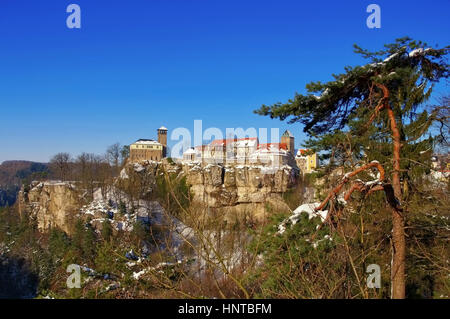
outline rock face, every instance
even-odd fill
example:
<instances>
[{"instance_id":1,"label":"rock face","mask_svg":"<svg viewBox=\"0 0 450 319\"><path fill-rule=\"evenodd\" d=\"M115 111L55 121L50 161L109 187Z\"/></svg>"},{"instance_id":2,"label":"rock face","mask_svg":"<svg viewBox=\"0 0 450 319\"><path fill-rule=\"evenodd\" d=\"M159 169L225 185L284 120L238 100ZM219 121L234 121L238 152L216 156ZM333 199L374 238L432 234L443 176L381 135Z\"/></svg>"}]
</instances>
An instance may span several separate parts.
<instances>
[{"instance_id":1,"label":"rock face","mask_svg":"<svg viewBox=\"0 0 450 319\"><path fill-rule=\"evenodd\" d=\"M283 206L281 195L296 183L298 176L298 169L287 165L277 168L273 168L256 165L243 165L227 166L223 167L219 165L210 164L203 167L198 164L188 164L183 166L183 170L187 177L187 182L191 187L194 197L194 201L202 202L209 207L214 208L222 208L226 211L248 212L256 217L261 217L265 210L264 208L267 203L278 208Z\"/></svg>"},{"instance_id":2,"label":"rock face","mask_svg":"<svg viewBox=\"0 0 450 319\"><path fill-rule=\"evenodd\" d=\"M32 183L29 191L22 188L19 194L19 211L22 216L31 216L36 218L39 230L47 230L52 227L58 227L67 232L70 232L72 221L78 211L80 204L80 199L76 187L70 183L66 182L50 182Z\"/></svg>"},{"instance_id":3,"label":"rock face","mask_svg":"<svg viewBox=\"0 0 450 319\"><path fill-rule=\"evenodd\" d=\"M245 165L223 166L211 164L204 166L198 164L178 165L173 163L167 164L149 161L139 164L131 164L123 169L113 188L132 187L133 198L127 200L137 201L151 193L157 185L156 177L166 172L173 173L179 176L186 176L186 181L193 195L193 201L204 205L210 209L224 213L231 216L243 214L258 218L265 216L268 203L274 210L289 209L283 200L281 195L297 183L298 169L286 165L276 169L255 165ZM53 227L58 227L70 234L74 219L78 216L91 216L92 220L102 222L109 212L117 216L117 207L107 207L107 201L96 198L89 204L82 196L83 191L77 188L73 183L65 182L33 182L29 189L22 188L19 194L19 211L22 216L33 216L37 219L38 228L45 231ZM102 209L93 209L100 205Z\"/></svg>"}]
</instances>

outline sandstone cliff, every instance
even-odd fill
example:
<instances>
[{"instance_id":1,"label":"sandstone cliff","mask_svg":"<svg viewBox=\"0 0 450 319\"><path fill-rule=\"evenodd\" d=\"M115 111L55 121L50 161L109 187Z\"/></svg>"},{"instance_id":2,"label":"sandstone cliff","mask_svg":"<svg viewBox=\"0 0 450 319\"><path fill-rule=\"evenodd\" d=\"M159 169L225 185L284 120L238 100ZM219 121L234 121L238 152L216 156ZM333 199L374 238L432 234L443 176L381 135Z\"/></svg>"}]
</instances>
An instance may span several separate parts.
<instances>
[{"instance_id":1,"label":"sandstone cliff","mask_svg":"<svg viewBox=\"0 0 450 319\"><path fill-rule=\"evenodd\" d=\"M58 227L69 233L73 219L79 208L80 204L80 198L79 193L74 185L70 183L47 181L49 182L33 182L28 190L22 188L19 194L19 211L22 216L28 216L36 218L39 230L47 230L52 227Z\"/></svg>"},{"instance_id":2,"label":"sandstone cliff","mask_svg":"<svg viewBox=\"0 0 450 319\"><path fill-rule=\"evenodd\" d=\"M99 189L96 196L90 201L83 197L83 190L78 189L74 183L64 182L33 182L28 189L22 188L19 194L19 210L21 214L36 217L39 229L44 230L57 226L70 233L74 218L81 217L85 218L91 216L97 227L110 213L117 216L110 222L117 223L117 227L127 228L132 224L132 220L119 221L118 206L121 202L126 203L130 210L139 211L140 200L150 194L157 186L157 177L166 172L174 174L181 177L185 176L193 197L193 202L230 216L246 214L258 219L266 215L268 206L275 210L289 210L282 198L282 194L297 184L298 169L286 165L278 169L273 169L262 166L252 165L240 165L230 166L210 165L202 166L198 164L182 165L148 161L138 164L129 164L123 169L114 186L110 186L110 190L105 194ZM133 216L134 220L140 216Z\"/></svg>"},{"instance_id":3,"label":"sandstone cliff","mask_svg":"<svg viewBox=\"0 0 450 319\"><path fill-rule=\"evenodd\" d=\"M211 164L204 166L197 164L188 164L183 166L183 172L186 174L188 183L194 196L194 201L200 202L212 208L219 208L226 212L235 212L239 214L246 213L258 218L263 217L266 210L266 205L271 205L274 209L286 208L282 199L281 195L296 184L298 176L298 171L296 168L286 165L280 168L272 168L256 165L245 165L223 166Z\"/></svg>"}]
</instances>

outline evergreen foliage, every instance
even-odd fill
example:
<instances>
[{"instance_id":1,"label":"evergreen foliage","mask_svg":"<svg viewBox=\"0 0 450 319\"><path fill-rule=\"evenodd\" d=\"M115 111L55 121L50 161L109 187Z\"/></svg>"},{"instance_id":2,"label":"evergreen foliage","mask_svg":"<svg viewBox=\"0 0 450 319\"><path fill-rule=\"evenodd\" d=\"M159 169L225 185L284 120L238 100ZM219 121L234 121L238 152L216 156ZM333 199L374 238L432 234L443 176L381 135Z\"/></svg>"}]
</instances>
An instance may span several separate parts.
<instances>
[{"instance_id":1,"label":"evergreen foliage","mask_svg":"<svg viewBox=\"0 0 450 319\"><path fill-rule=\"evenodd\" d=\"M394 249L392 272L393 297L403 298L405 289L404 278L407 277L407 294L411 281L410 275L403 277L403 269L399 273L393 269L406 267L406 271L415 272L417 268L417 256L411 254L404 258L405 246L414 252L421 244L423 237L413 239L404 235L405 230L414 229L420 225L425 205L412 199L426 193L432 198L436 198L435 186L426 183L430 169L430 158L437 141L442 140L442 132L431 131L432 124L439 119L440 108L429 108L424 105L431 96L434 84L449 77L449 66L446 61L450 47L438 48L429 47L426 43L405 37L385 46L382 50L371 52L355 45L355 52L367 60L367 64L354 67L347 66L342 74L333 74L334 80L325 83L319 82L310 82L306 87L308 94L297 94L285 103L277 103L270 106L264 105L254 113L294 123L302 123L310 138L304 145L319 153L327 165L323 170L327 175L338 167L343 168L346 173L373 161L377 161L391 177L381 181L388 201L393 210L392 220ZM372 214L378 214L380 223L384 223L382 211L387 207L384 198L379 196L369 196L354 195L358 205L366 209L373 206ZM366 171L357 176L365 180L373 180L373 173ZM443 206L437 206L438 214L448 214L448 210ZM439 256L433 255L435 267L439 268ZM434 241L432 245L441 246L442 242Z\"/></svg>"}]
</instances>

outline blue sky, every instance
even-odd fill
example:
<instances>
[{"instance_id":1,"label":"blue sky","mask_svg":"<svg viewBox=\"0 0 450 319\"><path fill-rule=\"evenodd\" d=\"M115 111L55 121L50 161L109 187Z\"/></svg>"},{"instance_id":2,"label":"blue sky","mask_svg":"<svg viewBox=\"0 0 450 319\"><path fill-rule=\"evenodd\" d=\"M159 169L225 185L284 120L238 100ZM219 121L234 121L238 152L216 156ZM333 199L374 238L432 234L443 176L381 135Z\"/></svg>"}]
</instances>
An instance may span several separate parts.
<instances>
[{"instance_id":1,"label":"blue sky","mask_svg":"<svg viewBox=\"0 0 450 319\"><path fill-rule=\"evenodd\" d=\"M118 1L94 0L0 0L0 160L19 159L46 161L57 152L66 151L76 155L83 151L101 153L113 142L128 144L139 138L156 138L156 129L163 124L170 129L178 127L193 128L194 119L203 119L203 127L217 127L224 130L228 127L279 127L281 132L288 127L294 134L297 148L305 137L299 124L290 125L253 114L253 110L264 104L285 101L297 92L304 93L305 84L313 80L330 81L332 73L341 73L345 65L357 65L363 61L351 51L354 43L375 50L399 37L406 36L443 46L449 44L450 24L450 0L418 1L360 1L296 1L137 0ZM81 6L82 28L78 30L66 28L66 8L71 2ZM372 2L381 6L381 29L368 29L366 25L366 8ZM439 86L436 91L437 96L447 91L449 87Z\"/></svg>"}]
</instances>

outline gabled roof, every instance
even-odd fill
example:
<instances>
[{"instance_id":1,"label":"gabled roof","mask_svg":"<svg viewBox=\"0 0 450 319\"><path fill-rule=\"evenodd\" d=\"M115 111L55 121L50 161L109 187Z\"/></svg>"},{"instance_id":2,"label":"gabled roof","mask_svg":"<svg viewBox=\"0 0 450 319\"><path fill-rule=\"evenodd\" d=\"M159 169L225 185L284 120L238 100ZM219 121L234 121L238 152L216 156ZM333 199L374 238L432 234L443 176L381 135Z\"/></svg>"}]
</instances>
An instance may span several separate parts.
<instances>
[{"instance_id":1,"label":"gabled roof","mask_svg":"<svg viewBox=\"0 0 450 319\"><path fill-rule=\"evenodd\" d=\"M145 142L154 141L156 140L150 139L138 139L137 142L141 142L139 141Z\"/></svg>"},{"instance_id":2,"label":"gabled roof","mask_svg":"<svg viewBox=\"0 0 450 319\"><path fill-rule=\"evenodd\" d=\"M311 151L308 149L298 149L296 156L299 157L306 156L307 152Z\"/></svg>"},{"instance_id":3,"label":"gabled roof","mask_svg":"<svg viewBox=\"0 0 450 319\"><path fill-rule=\"evenodd\" d=\"M230 143L242 141L252 141L257 140L257 137L248 137L246 138L242 138L238 139L236 138L224 139L220 139L214 140L208 145L215 146L219 146L223 145L224 146Z\"/></svg>"},{"instance_id":4,"label":"gabled roof","mask_svg":"<svg viewBox=\"0 0 450 319\"><path fill-rule=\"evenodd\" d=\"M150 139L140 139L133 143L134 144L160 144L160 143L154 140Z\"/></svg>"},{"instance_id":5,"label":"gabled roof","mask_svg":"<svg viewBox=\"0 0 450 319\"><path fill-rule=\"evenodd\" d=\"M288 130L286 130L283 134L282 136L293 137L294 137L292 133Z\"/></svg>"},{"instance_id":6,"label":"gabled roof","mask_svg":"<svg viewBox=\"0 0 450 319\"><path fill-rule=\"evenodd\" d=\"M258 145L258 138L245 138L243 139L237 139L239 140L235 141L235 145L238 147L253 147Z\"/></svg>"},{"instance_id":7,"label":"gabled roof","mask_svg":"<svg viewBox=\"0 0 450 319\"><path fill-rule=\"evenodd\" d=\"M282 149L287 150L287 144L285 143L267 143L263 144L259 144L258 146L258 149Z\"/></svg>"}]
</instances>

